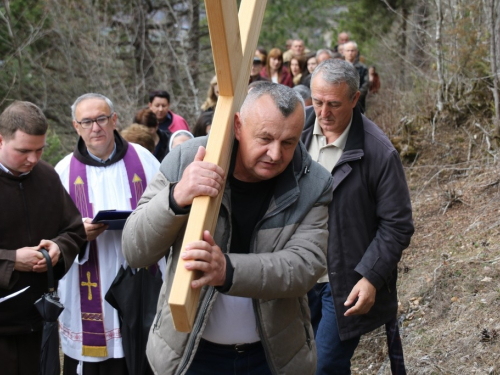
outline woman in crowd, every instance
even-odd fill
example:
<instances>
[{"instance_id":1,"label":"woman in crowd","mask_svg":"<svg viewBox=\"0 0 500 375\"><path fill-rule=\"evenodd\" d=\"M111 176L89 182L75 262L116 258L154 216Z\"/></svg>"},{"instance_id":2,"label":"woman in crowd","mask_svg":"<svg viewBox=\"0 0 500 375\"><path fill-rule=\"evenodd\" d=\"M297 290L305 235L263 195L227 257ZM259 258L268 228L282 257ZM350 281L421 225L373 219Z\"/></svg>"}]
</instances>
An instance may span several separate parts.
<instances>
[{"instance_id":1,"label":"woman in crowd","mask_svg":"<svg viewBox=\"0 0 500 375\"><path fill-rule=\"evenodd\" d=\"M179 145L189 140L194 138L193 134L185 130L178 130L172 134L171 139L170 137L169 149L172 150Z\"/></svg>"},{"instance_id":2,"label":"woman in crowd","mask_svg":"<svg viewBox=\"0 0 500 375\"><path fill-rule=\"evenodd\" d=\"M293 86L296 86L302 83L302 79L307 75L305 72L305 61L304 59L293 56L290 60L290 72L292 76Z\"/></svg>"},{"instance_id":3,"label":"woman in crowd","mask_svg":"<svg viewBox=\"0 0 500 375\"><path fill-rule=\"evenodd\" d=\"M193 133L194 137L198 137L207 135L209 132L212 124L213 118L214 113L211 111L209 112L203 112L198 118L195 124L193 129Z\"/></svg>"},{"instance_id":4,"label":"woman in crowd","mask_svg":"<svg viewBox=\"0 0 500 375\"><path fill-rule=\"evenodd\" d=\"M272 48L267 58L267 62L263 76L276 83L280 83L290 87L293 87L292 77L289 71L283 64L283 56L281 50L277 48Z\"/></svg>"},{"instance_id":5,"label":"woman in crowd","mask_svg":"<svg viewBox=\"0 0 500 375\"><path fill-rule=\"evenodd\" d=\"M216 106L219 94L218 86L217 81L217 76L215 76L210 80L210 85L207 92L207 97L205 101L202 105L201 107L202 111L214 111Z\"/></svg>"},{"instance_id":6,"label":"woman in crowd","mask_svg":"<svg viewBox=\"0 0 500 375\"><path fill-rule=\"evenodd\" d=\"M141 145L153 154L155 149L155 142L153 136L149 130L149 128L144 125L134 123L121 131L120 133L123 138L129 142L135 143Z\"/></svg>"},{"instance_id":7,"label":"woman in crowd","mask_svg":"<svg viewBox=\"0 0 500 375\"><path fill-rule=\"evenodd\" d=\"M169 131L165 132L159 129L159 125L155 114L148 108L144 108L137 112L134 118L134 123L146 126L153 138L154 142L154 149L153 154L157 159L160 163L167 154L168 154L169 150L168 144L169 144L171 134Z\"/></svg>"},{"instance_id":8,"label":"woman in crowd","mask_svg":"<svg viewBox=\"0 0 500 375\"><path fill-rule=\"evenodd\" d=\"M309 74L312 74L314 70L317 66L316 54L314 52L306 57L306 60L307 70Z\"/></svg>"},{"instance_id":9,"label":"woman in crowd","mask_svg":"<svg viewBox=\"0 0 500 375\"><path fill-rule=\"evenodd\" d=\"M317 61L315 52L312 52L306 56L306 72L304 73L302 78L301 83L309 88L310 88L310 84L312 73L318 64Z\"/></svg>"}]
</instances>

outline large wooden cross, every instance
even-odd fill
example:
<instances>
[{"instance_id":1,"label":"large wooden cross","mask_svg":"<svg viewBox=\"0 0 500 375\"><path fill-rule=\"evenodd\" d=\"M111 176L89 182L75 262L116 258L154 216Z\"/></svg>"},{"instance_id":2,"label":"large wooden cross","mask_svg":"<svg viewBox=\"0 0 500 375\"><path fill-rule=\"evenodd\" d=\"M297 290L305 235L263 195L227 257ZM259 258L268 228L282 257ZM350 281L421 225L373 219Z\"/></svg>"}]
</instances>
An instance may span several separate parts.
<instances>
[{"instance_id":1,"label":"large wooden cross","mask_svg":"<svg viewBox=\"0 0 500 375\"><path fill-rule=\"evenodd\" d=\"M206 10L219 91L219 95L208 142L204 160L220 165L227 173L229 165L234 136L233 129L234 113L238 111L246 95L249 78L250 70L257 44L265 8L267 0L242 0L238 11L236 0L205 0ZM199 300L199 289L191 289L191 282L199 276L194 272L186 270L184 266L185 262L179 257L174 280L172 285L169 302L174 324L176 330L182 332L191 332ZM194 198L182 245L182 250L188 243L202 239L203 230L208 230L213 234L216 225L223 191L214 199L206 196Z\"/></svg>"}]
</instances>

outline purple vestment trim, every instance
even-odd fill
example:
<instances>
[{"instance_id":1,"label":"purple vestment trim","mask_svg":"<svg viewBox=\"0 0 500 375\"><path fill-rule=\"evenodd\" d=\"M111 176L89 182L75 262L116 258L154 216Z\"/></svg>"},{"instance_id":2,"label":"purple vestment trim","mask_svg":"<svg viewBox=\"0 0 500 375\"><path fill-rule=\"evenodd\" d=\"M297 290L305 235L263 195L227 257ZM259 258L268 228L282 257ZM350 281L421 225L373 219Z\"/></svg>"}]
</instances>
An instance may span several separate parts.
<instances>
[{"instance_id":1,"label":"purple vestment trim","mask_svg":"<svg viewBox=\"0 0 500 375\"><path fill-rule=\"evenodd\" d=\"M90 242L88 261L79 266L82 331L82 355L88 356L103 357L108 355L107 351L106 340L103 318L102 298L100 278L97 242L94 240ZM93 218L93 209L89 199L88 182L86 170L86 165L80 162L73 156L71 160L69 181L70 195L84 218ZM123 160L125 164L131 195L131 208L135 209L146 185L145 173L140 160L134 148L129 144L127 151Z\"/></svg>"}]
</instances>

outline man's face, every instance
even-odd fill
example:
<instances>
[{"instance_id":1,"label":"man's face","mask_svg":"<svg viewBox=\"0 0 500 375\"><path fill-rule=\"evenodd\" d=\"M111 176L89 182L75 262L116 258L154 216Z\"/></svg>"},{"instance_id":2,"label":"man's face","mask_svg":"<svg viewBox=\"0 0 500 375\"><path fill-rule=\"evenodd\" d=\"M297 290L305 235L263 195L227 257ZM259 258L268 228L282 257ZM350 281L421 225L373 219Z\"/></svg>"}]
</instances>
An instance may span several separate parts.
<instances>
[{"instance_id":1,"label":"man's face","mask_svg":"<svg viewBox=\"0 0 500 375\"><path fill-rule=\"evenodd\" d=\"M257 62L254 62L252 65L251 72L251 76L254 77L260 74L260 72L262 69L262 64Z\"/></svg>"},{"instance_id":2,"label":"man's face","mask_svg":"<svg viewBox=\"0 0 500 375\"><path fill-rule=\"evenodd\" d=\"M0 133L0 163L12 172L16 176L31 171L41 158L45 145L46 135L30 135L19 130L17 130L11 139L5 139Z\"/></svg>"},{"instance_id":3,"label":"man's face","mask_svg":"<svg viewBox=\"0 0 500 375\"><path fill-rule=\"evenodd\" d=\"M299 141L304 123L304 112L302 106L298 105L294 112L285 119L268 95L264 95L255 101L252 107L252 111L242 118L240 112L235 115L235 138L239 141L239 145L234 173L235 178L247 182L257 182L270 179L282 173L291 161L296 147Z\"/></svg>"},{"instance_id":4,"label":"man's face","mask_svg":"<svg viewBox=\"0 0 500 375\"><path fill-rule=\"evenodd\" d=\"M348 125L352 115L352 111L359 97L359 90L353 98L350 98L348 85L344 81L340 84L333 84L329 83L323 79L322 74L317 74L311 82L311 93L314 110L319 124L323 130L323 134L332 133L339 135L343 132Z\"/></svg>"},{"instance_id":5,"label":"man's face","mask_svg":"<svg viewBox=\"0 0 500 375\"><path fill-rule=\"evenodd\" d=\"M340 33L338 37L338 43L339 45L347 43L349 41L349 37L347 33Z\"/></svg>"},{"instance_id":6,"label":"man's face","mask_svg":"<svg viewBox=\"0 0 500 375\"><path fill-rule=\"evenodd\" d=\"M348 43L344 45L343 53L345 57L345 60L351 63L354 63L355 60L358 52L356 47L351 43Z\"/></svg>"},{"instance_id":7,"label":"man's face","mask_svg":"<svg viewBox=\"0 0 500 375\"><path fill-rule=\"evenodd\" d=\"M299 40L294 40L292 44L292 51L295 56L302 56L303 52L304 52L304 45L303 41Z\"/></svg>"},{"instance_id":8,"label":"man's face","mask_svg":"<svg viewBox=\"0 0 500 375\"><path fill-rule=\"evenodd\" d=\"M73 125L78 133L82 138L90 152L96 156L104 160L110 155L114 148L114 134L113 132L116 127L117 116L116 113L111 114L111 111L108 105L105 101L98 98L90 98L82 101L76 106L75 113L76 121L73 121ZM93 120L99 117L112 115L109 119L106 125L102 126L93 121L90 128L84 129L77 121L81 121L85 119L89 120Z\"/></svg>"},{"instance_id":9,"label":"man's face","mask_svg":"<svg viewBox=\"0 0 500 375\"><path fill-rule=\"evenodd\" d=\"M344 44L340 44L338 47L338 51L343 57L344 55Z\"/></svg>"},{"instance_id":10,"label":"man's face","mask_svg":"<svg viewBox=\"0 0 500 375\"><path fill-rule=\"evenodd\" d=\"M151 103L149 103L149 108L156 116L159 122L161 122L166 118L169 108L169 101L165 98L159 97L155 97Z\"/></svg>"},{"instance_id":11,"label":"man's face","mask_svg":"<svg viewBox=\"0 0 500 375\"><path fill-rule=\"evenodd\" d=\"M324 61L329 59L331 58L329 54L325 52L321 53L317 58L317 65L318 65Z\"/></svg>"}]
</instances>

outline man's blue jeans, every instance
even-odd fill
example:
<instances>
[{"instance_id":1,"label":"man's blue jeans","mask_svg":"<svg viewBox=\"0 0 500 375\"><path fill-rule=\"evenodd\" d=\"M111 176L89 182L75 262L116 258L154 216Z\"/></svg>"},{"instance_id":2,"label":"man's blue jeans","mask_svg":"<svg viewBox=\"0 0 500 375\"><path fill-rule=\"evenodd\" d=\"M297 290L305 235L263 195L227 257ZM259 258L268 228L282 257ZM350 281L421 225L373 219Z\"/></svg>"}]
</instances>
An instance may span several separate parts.
<instances>
[{"instance_id":1,"label":"man's blue jeans","mask_svg":"<svg viewBox=\"0 0 500 375\"><path fill-rule=\"evenodd\" d=\"M333 299L329 283L317 283L308 293L309 305L311 312L311 319L316 341L318 359L316 375L347 375L351 374L350 367L350 362L356 348L361 338L359 337L344 341L340 340Z\"/></svg>"},{"instance_id":2,"label":"man's blue jeans","mask_svg":"<svg viewBox=\"0 0 500 375\"><path fill-rule=\"evenodd\" d=\"M260 344L255 347L248 350L239 351L234 349L229 349L217 344L211 343L202 339L199 345L193 361L186 374L189 375L272 375L268 365L263 347Z\"/></svg>"}]
</instances>

